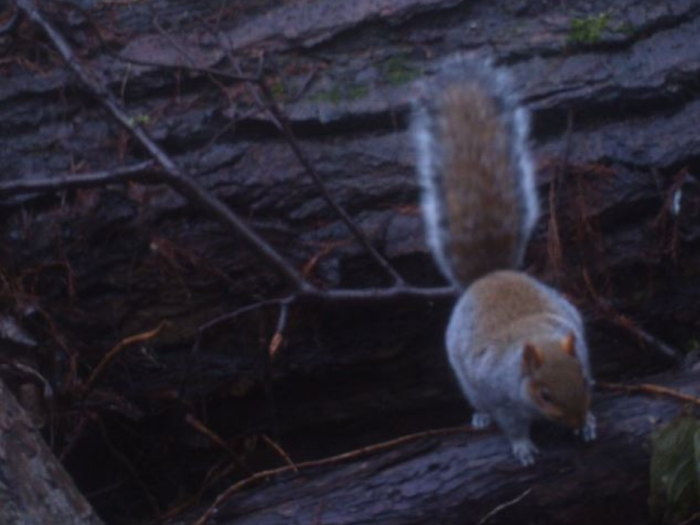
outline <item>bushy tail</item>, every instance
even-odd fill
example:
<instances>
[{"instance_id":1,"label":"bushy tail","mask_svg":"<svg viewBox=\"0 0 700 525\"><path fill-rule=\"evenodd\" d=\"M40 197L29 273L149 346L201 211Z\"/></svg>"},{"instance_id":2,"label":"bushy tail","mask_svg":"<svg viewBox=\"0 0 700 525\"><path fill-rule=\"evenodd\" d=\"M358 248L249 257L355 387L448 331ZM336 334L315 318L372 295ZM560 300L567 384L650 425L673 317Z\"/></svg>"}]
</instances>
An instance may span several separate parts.
<instances>
[{"instance_id":1,"label":"bushy tail","mask_svg":"<svg viewBox=\"0 0 700 525\"><path fill-rule=\"evenodd\" d=\"M528 113L519 105L506 72L493 69L488 63L461 55L444 61L437 75L418 84L419 94L413 106L412 129L417 155L417 165L422 191L422 204L428 243L443 273L454 284L465 286L474 280L492 271L519 267L522 260L527 242L536 222L539 210L532 165L526 143L528 132Z\"/></svg>"}]
</instances>

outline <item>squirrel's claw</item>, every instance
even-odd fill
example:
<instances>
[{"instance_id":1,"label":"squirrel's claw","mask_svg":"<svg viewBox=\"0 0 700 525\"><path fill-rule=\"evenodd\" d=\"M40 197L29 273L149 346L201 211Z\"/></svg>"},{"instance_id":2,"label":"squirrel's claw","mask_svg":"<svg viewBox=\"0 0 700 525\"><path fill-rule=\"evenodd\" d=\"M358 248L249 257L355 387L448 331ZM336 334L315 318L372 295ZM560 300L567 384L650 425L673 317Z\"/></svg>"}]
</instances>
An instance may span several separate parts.
<instances>
[{"instance_id":1,"label":"squirrel's claw","mask_svg":"<svg viewBox=\"0 0 700 525\"><path fill-rule=\"evenodd\" d=\"M491 424L492 420L491 416L489 414L480 412L475 412L472 416L471 424L474 428L478 429L482 429L487 428Z\"/></svg>"},{"instance_id":2,"label":"squirrel's claw","mask_svg":"<svg viewBox=\"0 0 700 525\"><path fill-rule=\"evenodd\" d=\"M585 423L581 430L583 440L587 442L596 439L597 435L596 430L596 419L594 415L590 412L586 416Z\"/></svg>"},{"instance_id":3,"label":"squirrel's claw","mask_svg":"<svg viewBox=\"0 0 700 525\"><path fill-rule=\"evenodd\" d=\"M513 441L511 444L513 453L523 466L530 466L535 464L535 454L539 454L539 450L530 439L525 438Z\"/></svg>"}]
</instances>

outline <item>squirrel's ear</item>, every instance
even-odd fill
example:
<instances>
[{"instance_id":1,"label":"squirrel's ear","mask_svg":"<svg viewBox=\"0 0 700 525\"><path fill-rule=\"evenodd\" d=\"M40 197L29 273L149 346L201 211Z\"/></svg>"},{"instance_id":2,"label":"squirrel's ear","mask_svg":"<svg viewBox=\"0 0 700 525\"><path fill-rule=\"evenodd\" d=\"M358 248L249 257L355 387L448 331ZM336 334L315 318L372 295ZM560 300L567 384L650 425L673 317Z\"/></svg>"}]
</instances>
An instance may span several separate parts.
<instances>
[{"instance_id":1,"label":"squirrel's ear","mask_svg":"<svg viewBox=\"0 0 700 525\"><path fill-rule=\"evenodd\" d=\"M577 357L575 351L575 336L574 332L570 332L569 334L560 341L560 345L563 351L573 357Z\"/></svg>"},{"instance_id":2,"label":"squirrel's ear","mask_svg":"<svg viewBox=\"0 0 700 525\"><path fill-rule=\"evenodd\" d=\"M541 350L531 343L526 343L524 347L522 365L523 371L530 374L536 370L542 365L544 358Z\"/></svg>"}]
</instances>

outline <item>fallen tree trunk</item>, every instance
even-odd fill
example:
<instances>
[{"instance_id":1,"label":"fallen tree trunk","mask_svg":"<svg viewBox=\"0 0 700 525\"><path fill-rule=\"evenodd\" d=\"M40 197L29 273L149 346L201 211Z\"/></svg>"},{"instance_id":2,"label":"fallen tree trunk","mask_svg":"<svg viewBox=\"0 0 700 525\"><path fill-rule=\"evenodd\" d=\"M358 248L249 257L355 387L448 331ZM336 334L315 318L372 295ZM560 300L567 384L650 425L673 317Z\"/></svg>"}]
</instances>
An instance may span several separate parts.
<instances>
[{"instance_id":1,"label":"fallen tree trunk","mask_svg":"<svg viewBox=\"0 0 700 525\"><path fill-rule=\"evenodd\" d=\"M103 525L85 498L78 490L67 473L44 442L38 430L4 383L0 379L0 522L4 525Z\"/></svg>"},{"instance_id":2,"label":"fallen tree trunk","mask_svg":"<svg viewBox=\"0 0 700 525\"><path fill-rule=\"evenodd\" d=\"M155 19L151 2L92 2L76 0L87 12L62 3L38 2L42 14L69 43L75 60L90 72L82 80L67 68L47 34L24 18L18 31L0 35L0 46L9 51L0 88L1 183L31 182L52 176L59 188L64 175L91 179L46 193L6 192L0 200L2 305L40 343L30 350L39 370L55 386L52 444L98 510L115 521L155 516L206 488L204 497L214 497L220 488L208 476L222 461L221 442L241 455L249 471L280 464L260 436L279 436L279 444L296 460L319 458L401 434L466 421L467 408L446 364L442 339L451 301L416 299L358 304L298 301L290 308L284 337L274 339L280 307L258 308L199 337L201 327L221 314L285 296L289 291L275 267L193 201L146 176L133 182L130 172L155 160L132 131L138 124L184 174L231 209L306 280L321 289L383 289L392 282L324 200L259 99L255 86L188 67L193 63L235 74L239 63L249 75L261 65L275 98L287 113L298 143L323 179L333 200L344 208L407 283L428 287L442 284L424 244L413 155L405 128L412 81L434 72L439 59L458 50L472 49L511 69L533 117L533 147L545 212L528 254L528 271L560 287L586 313L595 377L618 380L666 368L670 360L647 343L654 334L678 347L695 348L699 323L700 200L696 130L700 106L697 93L699 8L686 0L674 0L660 7L654 0L593 1L574 11L561 3L430 0L241 1L232 4L163 0ZM124 108L120 126L84 83L86 78ZM185 423L190 415L220 437L217 443ZM103 173L129 175L95 186ZM16 356L2 349L0 360L12 362ZM137 65L129 60L153 61L166 65ZM508 500L493 490L492 503ZM274 363L267 358L277 340Z\"/></svg>"},{"instance_id":3,"label":"fallen tree trunk","mask_svg":"<svg viewBox=\"0 0 700 525\"><path fill-rule=\"evenodd\" d=\"M563 430L544 424L536 427L535 438L542 452L534 467L522 467L513 457L506 439L498 432L447 432L443 435L426 437L371 455L358 453L351 462L338 461L335 465L323 468L301 468L300 473L266 478L256 487L233 492L202 514L173 522L179 525L202 525L210 520L218 525L253 525L326 524L343 525L378 524L404 525L429 524L458 525L491 523L520 525L524 523L620 525L646 523L648 519L649 475L649 438L651 433L675 417L681 410L682 402L675 398L640 395L597 394L593 406L600 426L597 441L584 443ZM694 395L700 394L700 370L654 378L654 382Z\"/></svg>"}]
</instances>

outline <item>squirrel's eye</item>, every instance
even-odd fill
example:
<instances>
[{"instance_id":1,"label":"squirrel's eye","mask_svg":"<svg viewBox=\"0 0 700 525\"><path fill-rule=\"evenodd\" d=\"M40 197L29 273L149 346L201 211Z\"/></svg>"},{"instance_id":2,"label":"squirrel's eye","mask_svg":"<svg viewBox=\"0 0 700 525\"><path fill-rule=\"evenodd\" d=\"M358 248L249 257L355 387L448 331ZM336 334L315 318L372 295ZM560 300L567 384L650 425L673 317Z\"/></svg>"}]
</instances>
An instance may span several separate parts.
<instances>
[{"instance_id":1,"label":"squirrel's eye","mask_svg":"<svg viewBox=\"0 0 700 525\"><path fill-rule=\"evenodd\" d=\"M543 400L548 403L552 403L552 398L550 393L548 389L544 386L540 391L540 395Z\"/></svg>"}]
</instances>

